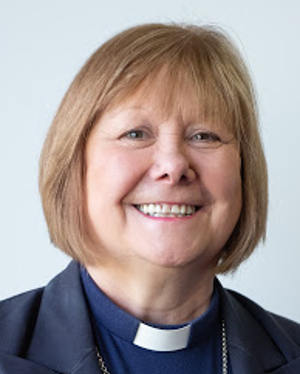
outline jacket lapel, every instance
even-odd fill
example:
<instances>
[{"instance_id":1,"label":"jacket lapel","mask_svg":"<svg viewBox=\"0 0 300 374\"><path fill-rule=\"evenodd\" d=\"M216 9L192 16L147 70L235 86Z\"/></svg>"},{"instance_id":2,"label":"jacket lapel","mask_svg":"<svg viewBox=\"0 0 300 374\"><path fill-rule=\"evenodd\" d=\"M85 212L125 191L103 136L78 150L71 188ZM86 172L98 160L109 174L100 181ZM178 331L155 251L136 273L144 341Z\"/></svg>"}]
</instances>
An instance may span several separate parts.
<instances>
[{"instance_id":1,"label":"jacket lapel","mask_svg":"<svg viewBox=\"0 0 300 374\"><path fill-rule=\"evenodd\" d=\"M14 356L4 353L0 352L0 373L3 374L58 374L52 370L46 368L33 362Z\"/></svg>"},{"instance_id":2,"label":"jacket lapel","mask_svg":"<svg viewBox=\"0 0 300 374\"><path fill-rule=\"evenodd\" d=\"M79 269L79 265L72 261L67 270L56 277L45 289L36 325L29 349L28 348L27 358L32 361L60 373L74 373L78 374L85 373L94 374L99 374L99 369L95 350L95 346L92 328L85 298L82 287Z\"/></svg>"},{"instance_id":3,"label":"jacket lapel","mask_svg":"<svg viewBox=\"0 0 300 374\"><path fill-rule=\"evenodd\" d=\"M278 369L271 372L271 374L299 374L300 372L300 359L297 359L285 365Z\"/></svg>"},{"instance_id":4,"label":"jacket lapel","mask_svg":"<svg viewBox=\"0 0 300 374\"><path fill-rule=\"evenodd\" d=\"M234 373L243 374L289 374L300 373L300 348L288 339L283 332L278 334L281 329L271 315L251 301L244 297L236 293L225 290L217 281L221 296L222 313L226 322L226 329L230 360L232 367Z\"/></svg>"},{"instance_id":5,"label":"jacket lapel","mask_svg":"<svg viewBox=\"0 0 300 374\"><path fill-rule=\"evenodd\" d=\"M47 368L43 365L38 364L27 359L23 359L16 356L12 356L4 353L0 353L0 373L3 374L57 374L58 372ZM95 355L93 351L70 373L75 374L88 374L86 373L98 374L100 373L97 361L95 359Z\"/></svg>"}]
</instances>

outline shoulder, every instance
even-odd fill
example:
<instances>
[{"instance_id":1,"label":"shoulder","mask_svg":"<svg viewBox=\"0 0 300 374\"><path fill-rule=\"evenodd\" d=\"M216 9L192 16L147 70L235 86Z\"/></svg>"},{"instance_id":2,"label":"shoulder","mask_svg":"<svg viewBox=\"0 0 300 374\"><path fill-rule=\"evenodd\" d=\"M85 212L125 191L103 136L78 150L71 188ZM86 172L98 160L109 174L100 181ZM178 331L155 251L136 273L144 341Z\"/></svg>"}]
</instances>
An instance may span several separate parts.
<instances>
[{"instance_id":1,"label":"shoulder","mask_svg":"<svg viewBox=\"0 0 300 374\"><path fill-rule=\"evenodd\" d=\"M255 319L262 324L281 331L283 333L287 334L292 337L300 343L300 324L297 322L269 311L265 309L254 301L243 295L237 292L228 290L227 291L231 296L231 297L238 301L246 310L248 310Z\"/></svg>"},{"instance_id":2,"label":"shoulder","mask_svg":"<svg viewBox=\"0 0 300 374\"><path fill-rule=\"evenodd\" d=\"M231 326L233 333L233 341L236 346L244 346L246 340L248 345L246 349L253 352L258 350L272 354L276 351L286 358L291 357L300 357L300 324L285 317L276 314L265 309L252 300L241 294L230 290L222 289L223 304L226 310L227 320L231 322Z\"/></svg>"},{"instance_id":3,"label":"shoulder","mask_svg":"<svg viewBox=\"0 0 300 374\"><path fill-rule=\"evenodd\" d=\"M300 372L300 325L296 322L268 311L250 299L234 291L224 289L217 280L217 284L220 293L222 313L226 326L227 340L232 364L235 368L237 372L243 372L245 367L250 368L248 372L272 372L277 368L287 369L281 373ZM297 371L289 371L292 367Z\"/></svg>"},{"instance_id":4,"label":"shoulder","mask_svg":"<svg viewBox=\"0 0 300 374\"><path fill-rule=\"evenodd\" d=\"M79 297L80 299L80 283L79 266L76 262L72 261L67 268L50 281L45 287L40 288L23 293L0 302L0 351L19 356L24 356L37 329L38 321L43 321L47 320L49 324L56 320L60 309L66 304L70 309ZM40 323L39 331L45 328L45 323Z\"/></svg>"},{"instance_id":5,"label":"shoulder","mask_svg":"<svg viewBox=\"0 0 300 374\"><path fill-rule=\"evenodd\" d=\"M41 288L23 293L0 302L0 349L4 350L7 352L18 352L20 355L22 350L26 349L26 341L30 341L39 310L41 302L43 296L44 288Z\"/></svg>"}]
</instances>

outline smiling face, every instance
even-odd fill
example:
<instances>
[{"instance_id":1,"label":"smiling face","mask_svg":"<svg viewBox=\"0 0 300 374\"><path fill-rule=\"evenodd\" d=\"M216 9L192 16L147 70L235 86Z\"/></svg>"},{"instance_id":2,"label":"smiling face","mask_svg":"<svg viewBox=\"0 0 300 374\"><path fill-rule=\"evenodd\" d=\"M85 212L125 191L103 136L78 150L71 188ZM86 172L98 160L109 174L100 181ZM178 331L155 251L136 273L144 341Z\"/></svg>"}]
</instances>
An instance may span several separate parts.
<instances>
[{"instance_id":1,"label":"smiling face","mask_svg":"<svg viewBox=\"0 0 300 374\"><path fill-rule=\"evenodd\" d=\"M113 266L124 270L134 263L144 263L168 267L181 267L197 262L202 269L207 269L216 262L216 258L231 234L238 220L241 210L242 200L239 150L233 135L227 128L207 120L201 120L189 93L182 93L176 105L177 111L168 116L161 108L159 99L153 91L146 96L137 93L127 100L105 111L93 129L87 142L85 158L86 166L86 207L90 230L96 242L96 250L101 254L101 261L104 266Z\"/></svg>"}]
</instances>

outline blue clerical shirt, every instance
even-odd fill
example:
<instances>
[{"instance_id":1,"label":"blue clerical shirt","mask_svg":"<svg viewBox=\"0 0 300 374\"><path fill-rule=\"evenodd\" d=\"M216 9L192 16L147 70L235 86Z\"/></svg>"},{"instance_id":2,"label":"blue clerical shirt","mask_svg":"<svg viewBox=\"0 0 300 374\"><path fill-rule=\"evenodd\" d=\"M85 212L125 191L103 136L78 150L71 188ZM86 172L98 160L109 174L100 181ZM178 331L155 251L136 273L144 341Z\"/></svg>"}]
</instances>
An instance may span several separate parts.
<instances>
[{"instance_id":1,"label":"blue clerical shirt","mask_svg":"<svg viewBox=\"0 0 300 374\"><path fill-rule=\"evenodd\" d=\"M121 309L104 294L93 281L86 270L82 268L81 273L84 289L90 309L95 328L95 336L99 349L108 369L111 374L198 374L202 373L209 374L222 374L222 350L221 319L219 295L216 286L209 307L204 314L184 325L156 325L146 324ZM232 371L229 366L229 374Z\"/></svg>"}]
</instances>

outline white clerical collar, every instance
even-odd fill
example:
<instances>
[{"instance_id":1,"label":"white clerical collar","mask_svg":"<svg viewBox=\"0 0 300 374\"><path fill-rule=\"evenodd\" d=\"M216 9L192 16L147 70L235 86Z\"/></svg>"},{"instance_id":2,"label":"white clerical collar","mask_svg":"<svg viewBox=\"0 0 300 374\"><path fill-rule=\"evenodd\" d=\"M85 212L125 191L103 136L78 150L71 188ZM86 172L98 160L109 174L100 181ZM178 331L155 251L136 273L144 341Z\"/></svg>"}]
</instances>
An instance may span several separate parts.
<instances>
[{"instance_id":1,"label":"white clerical collar","mask_svg":"<svg viewBox=\"0 0 300 374\"><path fill-rule=\"evenodd\" d=\"M183 349L187 347L190 333L191 325L187 325L183 327L175 329L163 329L150 326L145 324L141 322L138 327L136 335L133 342L136 345L143 348L155 351L159 351L168 352Z\"/></svg>"}]
</instances>

